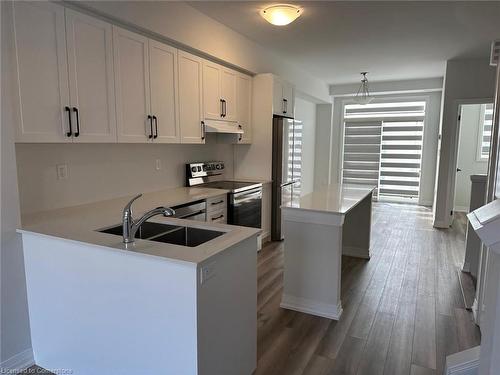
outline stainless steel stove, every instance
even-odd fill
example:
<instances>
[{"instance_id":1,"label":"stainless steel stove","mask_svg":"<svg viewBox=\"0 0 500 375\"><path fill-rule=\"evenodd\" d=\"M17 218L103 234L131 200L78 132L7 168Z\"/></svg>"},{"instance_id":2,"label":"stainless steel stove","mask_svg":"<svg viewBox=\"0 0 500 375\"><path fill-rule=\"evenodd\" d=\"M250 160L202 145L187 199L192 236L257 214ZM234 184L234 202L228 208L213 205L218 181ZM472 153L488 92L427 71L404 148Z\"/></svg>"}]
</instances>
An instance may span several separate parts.
<instances>
[{"instance_id":1,"label":"stainless steel stove","mask_svg":"<svg viewBox=\"0 0 500 375\"><path fill-rule=\"evenodd\" d=\"M224 162L219 161L215 162L205 162L191 163L186 165L186 185L192 187L194 186L228 190L228 224L252 227L261 228L262 190L262 183L247 181L227 180L223 177L225 170Z\"/></svg>"}]
</instances>

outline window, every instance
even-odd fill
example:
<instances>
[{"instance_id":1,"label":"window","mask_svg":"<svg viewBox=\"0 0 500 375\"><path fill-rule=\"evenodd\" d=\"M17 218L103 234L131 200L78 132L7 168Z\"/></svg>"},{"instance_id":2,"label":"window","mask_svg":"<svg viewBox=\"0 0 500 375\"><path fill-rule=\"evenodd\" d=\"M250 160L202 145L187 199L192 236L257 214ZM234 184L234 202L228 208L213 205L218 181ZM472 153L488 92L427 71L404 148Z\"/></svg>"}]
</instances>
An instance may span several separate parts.
<instances>
[{"instance_id":1,"label":"window","mask_svg":"<svg viewBox=\"0 0 500 375\"><path fill-rule=\"evenodd\" d=\"M478 161L488 161L489 157L490 143L491 134L493 117L493 104L482 104L480 112L480 125L478 135L477 158Z\"/></svg>"},{"instance_id":2,"label":"window","mask_svg":"<svg viewBox=\"0 0 500 375\"><path fill-rule=\"evenodd\" d=\"M344 147L342 177L343 182L377 186L376 198L381 199L401 200L405 201L418 199L419 193L420 175L423 141L423 131L425 112L425 102L394 102L363 105L346 105L344 116Z\"/></svg>"},{"instance_id":3,"label":"window","mask_svg":"<svg viewBox=\"0 0 500 375\"><path fill-rule=\"evenodd\" d=\"M298 120L294 120L291 130L288 135L288 163L287 181L297 181L294 185L292 191L292 197L295 198L299 197L301 193L302 167L302 148L303 130L303 126L302 121Z\"/></svg>"}]
</instances>

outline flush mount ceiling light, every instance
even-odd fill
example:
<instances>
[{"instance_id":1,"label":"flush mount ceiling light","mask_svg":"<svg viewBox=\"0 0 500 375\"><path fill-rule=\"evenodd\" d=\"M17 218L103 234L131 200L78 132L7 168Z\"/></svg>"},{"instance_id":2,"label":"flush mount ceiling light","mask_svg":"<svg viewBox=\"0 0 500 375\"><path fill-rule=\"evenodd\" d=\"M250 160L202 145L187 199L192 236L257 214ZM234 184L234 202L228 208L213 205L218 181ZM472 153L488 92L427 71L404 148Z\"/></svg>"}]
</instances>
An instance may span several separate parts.
<instances>
[{"instance_id":1,"label":"flush mount ceiling light","mask_svg":"<svg viewBox=\"0 0 500 375\"><path fill-rule=\"evenodd\" d=\"M361 72L362 77L361 84L354 99L358 104L369 104L373 99L370 95L369 91L368 80L366 76L369 72Z\"/></svg>"},{"instance_id":2,"label":"flush mount ceiling light","mask_svg":"<svg viewBox=\"0 0 500 375\"><path fill-rule=\"evenodd\" d=\"M294 21L300 16L302 12L301 8L293 5L285 4L274 4L276 5L269 6L263 9L260 13L263 18L270 23L277 26L282 26L287 25Z\"/></svg>"}]
</instances>

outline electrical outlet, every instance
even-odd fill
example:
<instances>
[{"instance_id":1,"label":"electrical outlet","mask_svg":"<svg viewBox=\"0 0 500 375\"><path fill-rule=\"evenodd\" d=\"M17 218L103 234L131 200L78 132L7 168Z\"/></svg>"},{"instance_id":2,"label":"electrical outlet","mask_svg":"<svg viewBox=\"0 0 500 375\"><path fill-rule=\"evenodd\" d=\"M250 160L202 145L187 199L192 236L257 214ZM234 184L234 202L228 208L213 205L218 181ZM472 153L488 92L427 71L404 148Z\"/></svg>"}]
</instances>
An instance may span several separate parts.
<instances>
[{"instance_id":1,"label":"electrical outlet","mask_svg":"<svg viewBox=\"0 0 500 375\"><path fill-rule=\"evenodd\" d=\"M200 271L201 275L200 274L201 278L200 282L201 284L205 283L209 279L214 277L216 273L216 262L213 262L203 266L202 267Z\"/></svg>"},{"instance_id":2,"label":"electrical outlet","mask_svg":"<svg viewBox=\"0 0 500 375\"><path fill-rule=\"evenodd\" d=\"M57 179L60 180L66 180L68 177L68 172L67 165L65 164L58 164L57 166L56 164L57 175Z\"/></svg>"},{"instance_id":3,"label":"electrical outlet","mask_svg":"<svg viewBox=\"0 0 500 375\"><path fill-rule=\"evenodd\" d=\"M155 166L156 170L158 170L158 171L162 169L161 161L160 159L156 159Z\"/></svg>"}]
</instances>

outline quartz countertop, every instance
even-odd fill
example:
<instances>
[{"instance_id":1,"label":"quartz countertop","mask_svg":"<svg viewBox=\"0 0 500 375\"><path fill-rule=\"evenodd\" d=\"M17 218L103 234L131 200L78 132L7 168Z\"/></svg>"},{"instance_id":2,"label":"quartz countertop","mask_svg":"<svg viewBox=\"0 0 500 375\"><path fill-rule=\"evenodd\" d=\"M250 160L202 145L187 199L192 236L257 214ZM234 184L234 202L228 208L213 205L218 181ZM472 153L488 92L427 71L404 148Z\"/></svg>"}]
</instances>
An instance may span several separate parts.
<instances>
[{"instance_id":1,"label":"quartz countertop","mask_svg":"<svg viewBox=\"0 0 500 375\"><path fill-rule=\"evenodd\" d=\"M172 260L198 264L218 253L244 240L260 233L259 229L170 218L155 216L147 221L173 225L194 227L227 232L223 235L196 247L189 247L138 239L132 244L123 244L121 236L97 232L97 230L120 224L122 219L122 212L125 205L134 195L115 199L24 215L22 217L21 233L28 232L73 241L125 251L162 257ZM144 194L134 202L132 208L134 218L139 218L144 213L158 206L173 206L205 199L228 193L228 190L218 189L187 187L182 187Z\"/></svg>"},{"instance_id":2,"label":"quartz countertop","mask_svg":"<svg viewBox=\"0 0 500 375\"><path fill-rule=\"evenodd\" d=\"M375 190L376 186L371 186L352 184L331 184L310 193L301 197L297 197L282 205L282 209L293 209L304 210L337 214L345 214Z\"/></svg>"}]
</instances>

